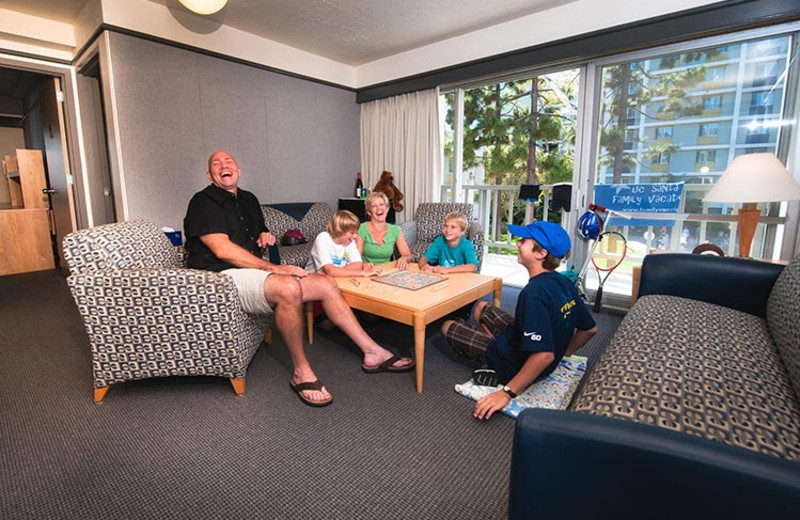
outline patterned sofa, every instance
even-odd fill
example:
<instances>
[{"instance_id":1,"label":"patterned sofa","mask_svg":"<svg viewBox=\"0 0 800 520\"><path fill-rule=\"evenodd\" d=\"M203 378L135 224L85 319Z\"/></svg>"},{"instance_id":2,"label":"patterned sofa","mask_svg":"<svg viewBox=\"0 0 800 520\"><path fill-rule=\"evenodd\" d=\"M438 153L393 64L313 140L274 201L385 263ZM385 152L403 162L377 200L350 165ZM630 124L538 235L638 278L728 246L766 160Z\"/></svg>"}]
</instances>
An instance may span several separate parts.
<instances>
[{"instance_id":1,"label":"patterned sofa","mask_svg":"<svg viewBox=\"0 0 800 520\"><path fill-rule=\"evenodd\" d=\"M152 222L137 220L101 226L68 234L63 241L64 256L71 271L67 281L88 334L92 357L92 368L95 403L103 400L109 385L130 380L168 376L204 375L230 378L234 391L241 396L245 391L245 373L271 322L271 316L246 314L240 305L236 287L230 278L220 273L182 268L182 255Z\"/></svg>"},{"instance_id":2,"label":"patterned sofa","mask_svg":"<svg viewBox=\"0 0 800 520\"><path fill-rule=\"evenodd\" d=\"M278 246L281 263L305 268L310 258L311 249L314 240L319 233L325 231L327 224L334 212L328 204L319 202L315 203L290 203L263 205L261 206L266 226L269 230L279 241L285 232L290 229L299 229L307 239L308 243L292 246Z\"/></svg>"},{"instance_id":3,"label":"patterned sofa","mask_svg":"<svg viewBox=\"0 0 800 520\"><path fill-rule=\"evenodd\" d=\"M800 264L800 256L786 266L750 260L699 255L664 254L645 257L638 300L579 389L568 411L526 410L519 418L514 441L509 509L511 518L579 517L732 518L777 518L800 509Z\"/></svg>"},{"instance_id":4,"label":"patterned sofa","mask_svg":"<svg viewBox=\"0 0 800 520\"><path fill-rule=\"evenodd\" d=\"M475 248L478 261L478 273L481 270L484 250L484 231L473 218L473 205L465 203L420 203L416 210L414 219L401 223L401 228L412 253L412 262L418 262L420 256L423 255L432 242L441 234L445 216L452 212L459 212L465 216L469 225L465 237L472 241Z\"/></svg>"}]
</instances>

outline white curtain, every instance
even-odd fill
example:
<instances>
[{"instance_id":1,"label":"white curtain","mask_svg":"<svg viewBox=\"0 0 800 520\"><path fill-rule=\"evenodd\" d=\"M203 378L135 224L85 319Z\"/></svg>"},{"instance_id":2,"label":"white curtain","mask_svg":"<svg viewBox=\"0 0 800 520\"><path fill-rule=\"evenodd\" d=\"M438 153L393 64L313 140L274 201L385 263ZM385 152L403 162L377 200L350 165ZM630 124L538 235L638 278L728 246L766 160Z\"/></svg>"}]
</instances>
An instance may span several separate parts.
<instances>
[{"instance_id":1,"label":"white curtain","mask_svg":"<svg viewBox=\"0 0 800 520\"><path fill-rule=\"evenodd\" d=\"M438 187L441 183L442 143L439 116L439 88L369 102L361 105L361 163L365 187L372 188L378 181L383 170L393 172L395 185L403 192L405 211L397 213L397 223L413 219L415 209L419 203L434 201L434 194L438 197Z\"/></svg>"}]
</instances>

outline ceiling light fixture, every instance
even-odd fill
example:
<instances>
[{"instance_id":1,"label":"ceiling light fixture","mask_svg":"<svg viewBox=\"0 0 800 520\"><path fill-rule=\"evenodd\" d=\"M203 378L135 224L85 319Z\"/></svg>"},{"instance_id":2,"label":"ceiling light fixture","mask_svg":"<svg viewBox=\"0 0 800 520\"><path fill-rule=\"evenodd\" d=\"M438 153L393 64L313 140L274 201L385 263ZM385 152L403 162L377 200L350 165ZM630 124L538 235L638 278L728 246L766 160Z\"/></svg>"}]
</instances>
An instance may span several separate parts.
<instances>
[{"instance_id":1,"label":"ceiling light fixture","mask_svg":"<svg viewBox=\"0 0 800 520\"><path fill-rule=\"evenodd\" d=\"M179 0L180 3L189 10L200 15L211 15L221 10L226 5L228 0Z\"/></svg>"}]
</instances>

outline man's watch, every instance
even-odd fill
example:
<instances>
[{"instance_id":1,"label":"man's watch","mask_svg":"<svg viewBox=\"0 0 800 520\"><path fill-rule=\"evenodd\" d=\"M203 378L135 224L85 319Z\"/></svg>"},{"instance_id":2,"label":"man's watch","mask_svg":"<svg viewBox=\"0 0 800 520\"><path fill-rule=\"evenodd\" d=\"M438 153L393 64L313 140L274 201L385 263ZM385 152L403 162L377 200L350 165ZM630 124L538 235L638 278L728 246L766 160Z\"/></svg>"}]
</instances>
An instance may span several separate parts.
<instances>
[{"instance_id":1,"label":"man's watch","mask_svg":"<svg viewBox=\"0 0 800 520\"><path fill-rule=\"evenodd\" d=\"M509 397L513 399L517 397L517 394L513 391L511 389L508 385L505 385L502 389Z\"/></svg>"}]
</instances>

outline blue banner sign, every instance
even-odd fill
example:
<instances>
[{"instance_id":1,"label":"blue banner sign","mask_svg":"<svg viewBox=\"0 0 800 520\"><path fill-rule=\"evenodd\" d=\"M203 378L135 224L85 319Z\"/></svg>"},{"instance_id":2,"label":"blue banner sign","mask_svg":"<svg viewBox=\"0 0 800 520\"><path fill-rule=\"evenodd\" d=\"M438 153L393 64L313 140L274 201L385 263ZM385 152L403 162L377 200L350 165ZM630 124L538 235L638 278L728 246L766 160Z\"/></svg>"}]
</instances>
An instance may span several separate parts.
<instances>
[{"instance_id":1,"label":"blue banner sign","mask_svg":"<svg viewBox=\"0 0 800 520\"><path fill-rule=\"evenodd\" d=\"M626 184L616 184L596 185L594 203L617 211L629 213L643 212L658 213L678 213L684 185L683 181L676 183ZM630 220L615 217L607 220L607 225L622 226L660 226L670 227L675 225L675 220L668 220L637 218Z\"/></svg>"}]
</instances>

